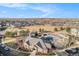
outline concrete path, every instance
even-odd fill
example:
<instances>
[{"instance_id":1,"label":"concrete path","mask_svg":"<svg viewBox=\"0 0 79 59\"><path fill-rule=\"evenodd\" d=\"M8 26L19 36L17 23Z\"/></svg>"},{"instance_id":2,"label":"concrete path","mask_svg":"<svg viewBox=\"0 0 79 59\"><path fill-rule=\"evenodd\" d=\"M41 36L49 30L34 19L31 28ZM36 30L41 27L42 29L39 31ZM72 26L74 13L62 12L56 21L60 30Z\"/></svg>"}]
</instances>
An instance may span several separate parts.
<instances>
[{"instance_id":1,"label":"concrete path","mask_svg":"<svg viewBox=\"0 0 79 59\"><path fill-rule=\"evenodd\" d=\"M31 52L30 56L35 56L37 51L38 50L33 50L33 52Z\"/></svg>"}]
</instances>

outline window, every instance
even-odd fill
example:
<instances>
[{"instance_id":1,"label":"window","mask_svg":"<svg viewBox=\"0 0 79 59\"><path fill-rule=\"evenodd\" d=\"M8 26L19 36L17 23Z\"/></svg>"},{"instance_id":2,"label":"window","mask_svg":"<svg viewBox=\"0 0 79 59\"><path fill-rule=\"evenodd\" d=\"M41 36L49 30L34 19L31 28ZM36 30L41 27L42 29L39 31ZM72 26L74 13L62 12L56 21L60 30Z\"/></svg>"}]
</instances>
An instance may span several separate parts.
<instances>
[{"instance_id":1,"label":"window","mask_svg":"<svg viewBox=\"0 0 79 59\"><path fill-rule=\"evenodd\" d=\"M43 48L40 42L38 42L37 45L42 48Z\"/></svg>"}]
</instances>

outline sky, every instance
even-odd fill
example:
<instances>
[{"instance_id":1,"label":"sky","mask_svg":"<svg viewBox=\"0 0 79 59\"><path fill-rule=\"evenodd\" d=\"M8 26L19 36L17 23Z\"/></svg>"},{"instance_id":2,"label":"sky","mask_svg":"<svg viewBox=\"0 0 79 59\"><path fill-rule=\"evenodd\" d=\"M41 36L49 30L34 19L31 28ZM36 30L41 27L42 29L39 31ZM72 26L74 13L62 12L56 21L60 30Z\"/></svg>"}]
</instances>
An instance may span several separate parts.
<instances>
[{"instance_id":1,"label":"sky","mask_svg":"<svg viewBox=\"0 0 79 59\"><path fill-rule=\"evenodd\" d=\"M79 3L0 3L0 18L79 18Z\"/></svg>"}]
</instances>

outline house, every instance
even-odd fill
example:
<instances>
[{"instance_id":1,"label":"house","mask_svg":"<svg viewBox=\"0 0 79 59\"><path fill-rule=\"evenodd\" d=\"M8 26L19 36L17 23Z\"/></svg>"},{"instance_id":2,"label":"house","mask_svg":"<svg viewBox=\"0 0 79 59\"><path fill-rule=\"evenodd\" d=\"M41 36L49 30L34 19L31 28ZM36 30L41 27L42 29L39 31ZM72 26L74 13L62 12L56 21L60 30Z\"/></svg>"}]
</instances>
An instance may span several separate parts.
<instances>
[{"instance_id":1,"label":"house","mask_svg":"<svg viewBox=\"0 0 79 59\"><path fill-rule=\"evenodd\" d=\"M38 52L46 53L47 53L47 51L46 47L43 41L42 40L42 39L30 37L27 37L25 41L25 43L29 49L35 49L33 48L37 49ZM46 52L45 52L45 51L46 51Z\"/></svg>"},{"instance_id":2,"label":"house","mask_svg":"<svg viewBox=\"0 0 79 59\"><path fill-rule=\"evenodd\" d=\"M61 33L57 34L53 39L54 39L53 42L54 46L58 49L62 49L67 46L67 45L69 41L69 36L65 34Z\"/></svg>"},{"instance_id":3,"label":"house","mask_svg":"<svg viewBox=\"0 0 79 59\"><path fill-rule=\"evenodd\" d=\"M0 31L0 42L1 44L4 40L5 36L5 31Z\"/></svg>"},{"instance_id":4,"label":"house","mask_svg":"<svg viewBox=\"0 0 79 59\"><path fill-rule=\"evenodd\" d=\"M2 27L6 26L6 23L4 22L0 22L0 27Z\"/></svg>"},{"instance_id":5,"label":"house","mask_svg":"<svg viewBox=\"0 0 79 59\"><path fill-rule=\"evenodd\" d=\"M21 42L19 43L18 43L21 48L26 49L31 51L35 51L43 53L47 53L55 49L63 48L67 45L68 41L67 39L69 38L65 36L67 35L61 34L58 35L60 36L56 35L50 35L52 34L44 35L40 36L40 38L38 37L32 37L31 34L29 36L23 39L22 37L20 41L20 38L18 42ZM35 36L33 32L32 35L34 35ZM22 40L23 40L23 41L22 42Z\"/></svg>"},{"instance_id":6,"label":"house","mask_svg":"<svg viewBox=\"0 0 79 59\"><path fill-rule=\"evenodd\" d=\"M2 43L4 39L4 35L0 35L0 43Z\"/></svg>"},{"instance_id":7,"label":"house","mask_svg":"<svg viewBox=\"0 0 79 59\"><path fill-rule=\"evenodd\" d=\"M61 48L65 48L63 47L66 46L68 42L67 38L68 40L68 37L66 37L63 35L58 36L52 35L48 35L46 36L42 36L41 38L33 37L30 36L25 39L25 45L27 49L37 49L37 52L46 53L48 53L49 50L52 50L57 48L57 49Z\"/></svg>"},{"instance_id":8,"label":"house","mask_svg":"<svg viewBox=\"0 0 79 59\"><path fill-rule=\"evenodd\" d=\"M77 37L79 37L79 28L71 28L71 34Z\"/></svg>"}]
</instances>

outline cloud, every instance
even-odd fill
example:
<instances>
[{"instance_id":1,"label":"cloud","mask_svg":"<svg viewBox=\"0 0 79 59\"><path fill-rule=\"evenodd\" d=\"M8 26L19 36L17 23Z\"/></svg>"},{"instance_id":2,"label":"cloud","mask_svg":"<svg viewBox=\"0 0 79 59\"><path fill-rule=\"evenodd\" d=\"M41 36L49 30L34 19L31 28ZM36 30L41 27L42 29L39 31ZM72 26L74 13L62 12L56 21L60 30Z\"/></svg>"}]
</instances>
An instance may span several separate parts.
<instances>
[{"instance_id":1,"label":"cloud","mask_svg":"<svg viewBox=\"0 0 79 59\"><path fill-rule=\"evenodd\" d=\"M37 10L43 13L40 15L38 15L38 17L43 18L47 17L53 14L57 11L57 8L55 6L51 8L49 5L49 7L43 6L31 6L32 9Z\"/></svg>"},{"instance_id":2,"label":"cloud","mask_svg":"<svg viewBox=\"0 0 79 59\"><path fill-rule=\"evenodd\" d=\"M36 17L37 18L37 17L44 18L44 17L48 17L50 15L54 14L56 12L56 8L54 8L54 5L52 9L51 6L46 6L46 5L43 5L43 6L39 5L36 4L36 5L32 5L32 4L25 4L25 3L9 3L9 4L0 4L0 6L3 6L3 7L9 7L9 8L19 8L19 9L22 9L23 12L23 9L26 10L26 7L27 9L30 10L30 9L35 11L37 11L35 12L37 14L33 16L29 15L29 17L33 17L33 18ZM1 14L4 16L4 15L8 15L6 11L2 11L2 13ZM24 15L25 15L25 13L23 15L20 15L18 14L17 17L25 17ZM41 13L41 15L36 12L40 12ZM30 12L30 11L26 11L26 12ZM26 16L26 17L28 17ZM11 15L10 15L11 16Z\"/></svg>"},{"instance_id":3,"label":"cloud","mask_svg":"<svg viewBox=\"0 0 79 59\"><path fill-rule=\"evenodd\" d=\"M42 15L40 16L42 17L46 17L50 15L52 13L46 13Z\"/></svg>"},{"instance_id":4,"label":"cloud","mask_svg":"<svg viewBox=\"0 0 79 59\"><path fill-rule=\"evenodd\" d=\"M19 3L8 3L4 4L0 4L0 6L13 8L17 7L22 8L20 7L25 7L29 4Z\"/></svg>"},{"instance_id":5,"label":"cloud","mask_svg":"<svg viewBox=\"0 0 79 59\"><path fill-rule=\"evenodd\" d=\"M32 9L41 11L42 12L49 12L51 10L48 8L43 7L39 6L41 7L38 6L36 7L31 7Z\"/></svg>"}]
</instances>

